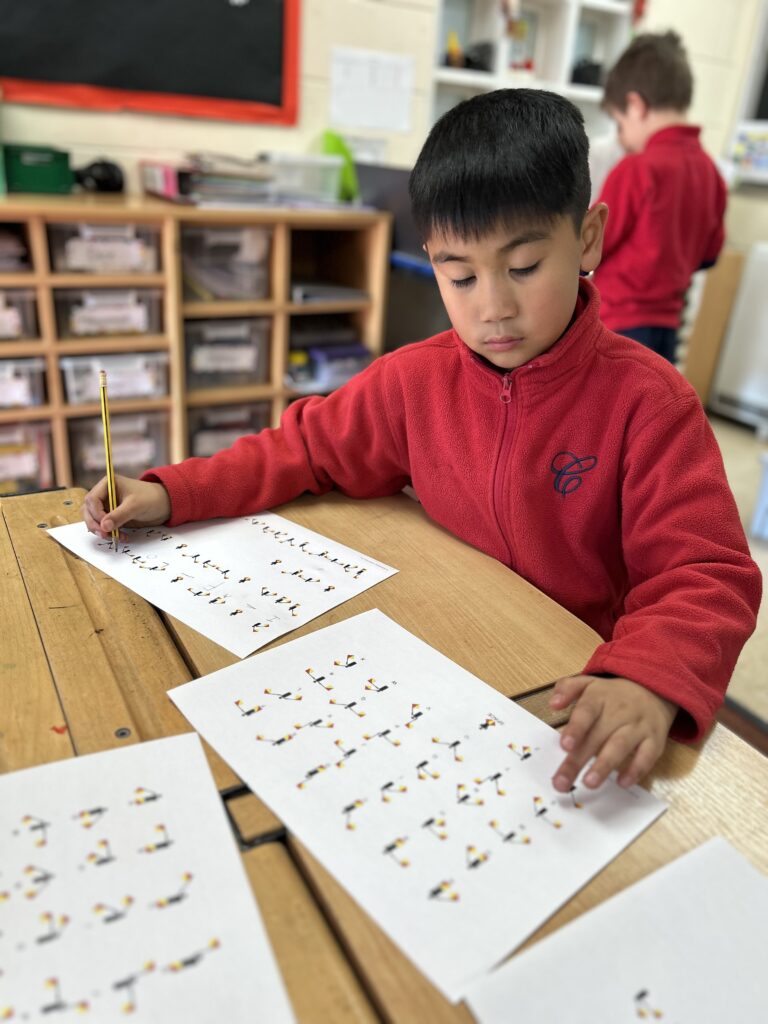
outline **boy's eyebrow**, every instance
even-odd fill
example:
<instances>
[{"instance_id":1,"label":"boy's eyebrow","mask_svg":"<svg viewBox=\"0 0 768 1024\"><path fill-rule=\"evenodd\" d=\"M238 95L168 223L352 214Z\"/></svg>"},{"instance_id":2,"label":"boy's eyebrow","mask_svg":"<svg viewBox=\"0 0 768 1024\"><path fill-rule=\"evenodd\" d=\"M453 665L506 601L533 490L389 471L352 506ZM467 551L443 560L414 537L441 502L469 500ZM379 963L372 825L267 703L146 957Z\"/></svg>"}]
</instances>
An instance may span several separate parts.
<instances>
[{"instance_id":1,"label":"boy's eyebrow","mask_svg":"<svg viewBox=\"0 0 768 1024\"><path fill-rule=\"evenodd\" d=\"M498 252L503 253L511 251L520 246L534 242L548 239L551 236L549 232L542 230L530 230L523 234L515 237L499 248ZM432 262L440 264L454 261L459 262L470 262L470 257L441 250L432 256Z\"/></svg>"}]
</instances>

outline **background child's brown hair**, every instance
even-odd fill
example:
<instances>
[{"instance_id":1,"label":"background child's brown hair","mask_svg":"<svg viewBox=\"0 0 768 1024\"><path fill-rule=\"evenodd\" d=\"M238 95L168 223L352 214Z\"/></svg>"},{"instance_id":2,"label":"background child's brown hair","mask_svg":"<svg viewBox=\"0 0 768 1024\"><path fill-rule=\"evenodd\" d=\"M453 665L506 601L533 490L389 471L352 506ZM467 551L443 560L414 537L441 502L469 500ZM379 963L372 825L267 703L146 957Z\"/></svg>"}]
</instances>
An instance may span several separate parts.
<instances>
[{"instance_id":1,"label":"background child's brown hair","mask_svg":"<svg viewBox=\"0 0 768 1024\"><path fill-rule=\"evenodd\" d=\"M638 35L624 52L609 73L605 85L603 108L626 111L628 92L638 92L650 108L686 111L691 104L693 91L693 79L686 52L679 35L673 31L658 34L648 33Z\"/></svg>"}]
</instances>

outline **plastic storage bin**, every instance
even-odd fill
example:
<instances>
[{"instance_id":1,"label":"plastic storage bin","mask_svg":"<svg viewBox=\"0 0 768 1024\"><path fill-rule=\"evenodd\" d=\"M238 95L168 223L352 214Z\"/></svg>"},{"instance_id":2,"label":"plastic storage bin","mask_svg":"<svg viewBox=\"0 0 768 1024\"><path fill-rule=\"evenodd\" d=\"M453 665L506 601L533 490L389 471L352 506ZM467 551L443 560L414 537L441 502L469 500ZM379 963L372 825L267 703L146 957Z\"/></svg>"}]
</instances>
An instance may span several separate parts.
<instances>
[{"instance_id":1,"label":"plastic storage bin","mask_svg":"<svg viewBox=\"0 0 768 1024\"><path fill-rule=\"evenodd\" d=\"M272 232L270 228L254 227L230 228L186 226L182 230L181 243L184 287L186 298L207 302L216 299L235 300L261 300L267 296L269 289L269 259Z\"/></svg>"},{"instance_id":2,"label":"plastic storage bin","mask_svg":"<svg viewBox=\"0 0 768 1024\"><path fill-rule=\"evenodd\" d=\"M155 273L160 267L160 233L158 228L144 225L124 224L64 224L49 225L48 233L52 267L55 272L74 272L114 274L123 273Z\"/></svg>"},{"instance_id":3,"label":"plastic storage bin","mask_svg":"<svg viewBox=\"0 0 768 1024\"><path fill-rule=\"evenodd\" d=\"M0 425L0 495L27 492L48 488L54 485L51 448L51 429L48 423L13 423Z\"/></svg>"},{"instance_id":4,"label":"plastic storage bin","mask_svg":"<svg viewBox=\"0 0 768 1024\"><path fill-rule=\"evenodd\" d=\"M190 454L199 457L207 457L231 445L242 436L255 433L269 426L270 418L270 403L259 403L249 406L225 406L206 409L190 409L188 416Z\"/></svg>"},{"instance_id":5,"label":"plastic storage bin","mask_svg":"<svg viewBox=\"0 0 768 1024\"><path fill-rule=\"evenodd\" d=\"M343 157L339 155L297 154L275 152L267 154L265 158L270 168L274 170L274 176L269 183L270 200L277 202L282 200L299 199L333 203L339 200L343 162Z\"/></svg>"},{"instance_id":6,"label":"plastic storage bin","mask_svg":"<svg viewBox=\"0 0 768 1024\"><path fill-rule=\"evenodd\" d=\"M29 407L45 404L45 360L41 357L20 359L0 359L0 408Z\"/></svg>"},{"instance_id":7,"label":"plastic storage bin","mask_svg":"<svg viewBox=\"0 0 768 1024\"><path fill-rule=\"evenodd\" d=\"M150 466L164 464L169 461L168 427L168 415L162 411L140 414L115 414L110 417L113 462L116 473L137 477ZM69 420L69 438L74 481L76 485L91 488L105 473L105 461L101 417Z\"/></svg>"},{"instance_id":8,"label":"plastic storage bin","mask_svg":"<svg viewBox=\"0 0 768 1024\"><path fill-rule=\"evenodd\" d=\"M329 391L341 386L368 365L372 358L370 351L360 344L311 347L307 350L314 373L314 386L316 390Z\"/></svg>"},{"instance_id":9,"label":"plastic storage bin","mask_svg":"<svg viewBox=\"0 0 768 1024\"><path fill-rule=\"evenodd\" d=\"M31 289L0 289L0 340L31 338L38 338L38 329L36 311L35 292Z\"/></svg>"},{"instance_id":10,"label":"plastic storage bin","mask_svg":"<svg viewBox=\"0 0 768 1024\"><path fill-rule=\"evenodd\" d=\"M99 401L99 370L107 372L108 392L110 398L157 398L168 394L168 352L152 352L150 353L62 357L59 361L63 374L67 401L73 404Z\"/></svg>"},{"instance_id":11,"label":"plastic storage bin","mask_svg":"<svg viewBox=\"0 0 768 1024\"><path fill-rule=\"evenodd\" d=\"M58 335L62 338L105 335L155 334L162 332L162 294L160 289L80 290L57 290L54 294Z\"/></svg>"},{"instance_id":12,"label":"plastic storage bin","mask_svg":"<svg viewBox=\"0 0 768 1024\"><path fill-rule=\"evenodd\" d=\"M31 264L25 224L4 222L0 226L0 273L18 273L31 272L32 268ZM2 178L2 167L0 166L0 182ZM0 165L3 163L0 157Z\"/></svg>"},{"instance_id":13,"label":"plastic storage bin","mask_svg":"<svg viewBox=\"0 0 768 1024\"><path fill-rule=\"evenodd\" d=\"M263 318L253 319L239 319L187 321L185 325L185 339L187 374L187 385L189 389L256 384L266 382L269 377L269 338L271 321Z\"/></svg>"}]
</instances>

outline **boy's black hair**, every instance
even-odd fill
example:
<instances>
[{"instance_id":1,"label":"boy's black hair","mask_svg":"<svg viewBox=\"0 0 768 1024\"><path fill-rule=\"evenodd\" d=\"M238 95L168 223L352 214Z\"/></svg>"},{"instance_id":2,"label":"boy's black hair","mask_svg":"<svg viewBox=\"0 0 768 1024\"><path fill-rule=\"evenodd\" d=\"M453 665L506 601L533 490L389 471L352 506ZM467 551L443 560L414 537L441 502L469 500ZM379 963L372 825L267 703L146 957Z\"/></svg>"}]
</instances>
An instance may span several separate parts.
<instances>
[{"instance_id":1,"label":"boy's black hair","mask_svg":"<svg viewBox=\"0 0 768 1024\"><path fill-rule=\"evenodd\" d=\"M636 36L608 74L604 89L603 108L625 112L627 105L627 93L632 92L640 93L650 109L668 109L684 112L691 106L693 91L693 77L681 38L674 30L658 34L646 33Z\"/></svg>"},{"instance_id":2,"label":"boy's black hair","mask_svg":"<svg viewBox=\"0 0 768 1024\"><path fill-rule=\"evenodd\" d=\"M435 230L475 241L501 226L529 223L551 224L558 216L570 215L578 232L590 200L588 142L581 113L571 102L553 92L521 88L500 90L479 95L461 103L442 116L432 128L410 176L409 188L414 224L426 242Z\"/></svg>"}]
</instances>

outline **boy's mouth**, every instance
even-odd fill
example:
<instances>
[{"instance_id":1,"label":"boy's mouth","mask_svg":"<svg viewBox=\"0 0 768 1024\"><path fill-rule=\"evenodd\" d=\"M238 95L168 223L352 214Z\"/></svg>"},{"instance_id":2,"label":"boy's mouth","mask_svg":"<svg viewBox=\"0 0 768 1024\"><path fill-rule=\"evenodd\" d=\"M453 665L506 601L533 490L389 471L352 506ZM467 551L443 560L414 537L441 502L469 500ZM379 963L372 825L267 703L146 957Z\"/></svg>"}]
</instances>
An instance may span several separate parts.
<instances>
[{"instance_id":1,"label":"boy's mouth","mask_svg":"<svg viewBox=\"0 0 768 1024\"><path fill-rule=\"evenodd\" d=\"M501 352L510 350L522 343L524 339L520 337L506 336L496 336L485 340L484 346L494 352Z\"/></svg>"}]
</instances>

